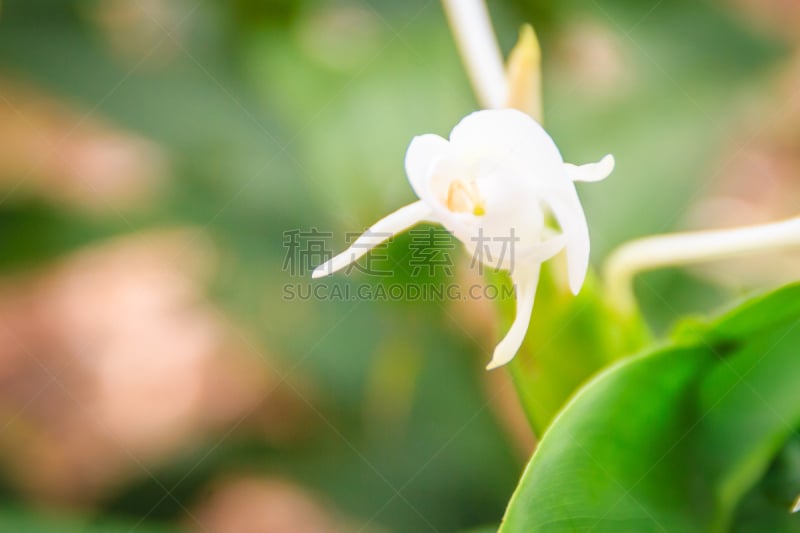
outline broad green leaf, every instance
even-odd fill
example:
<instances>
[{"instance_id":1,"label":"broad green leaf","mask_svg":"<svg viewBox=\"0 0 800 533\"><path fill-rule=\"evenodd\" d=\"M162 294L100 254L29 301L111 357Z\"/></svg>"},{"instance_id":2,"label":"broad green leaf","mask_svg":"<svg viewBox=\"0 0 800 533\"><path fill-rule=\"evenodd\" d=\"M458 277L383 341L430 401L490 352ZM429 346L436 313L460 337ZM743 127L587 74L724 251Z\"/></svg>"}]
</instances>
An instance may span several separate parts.
<instances>
[{"instance_id":1,"label":"broad green leaf","mask_svg":"<svg viewBox=\"0 0 800 533\"><path fill-rule=\"evenodd\" d=\"M616 532L621 531L692 530L693 521L686 507L691 473L689 459L681 446L687 424L693 417L689 390L700 370L713 364L713 352L693 345L686 348L670 348L654 353L628 359L609 368L580 391L554 422L540 443L509 505L501 531L506 532L540 531L549 532L589 530Z\"/></svg>"},{"instance_id":2,"label":"broad green leaf","mask_svg":"<svg viewBox=\"0 0 800 533\"><path fill-rule=\"evenodd\" d=\"M800 376L800 310L797 305L800 286L791 285L768 295L752 299L722 316L703 325L695 320L689 328L685 324L670 344L623 361L602 372L578 392L545 433L509 505L501 531L621 531L683 530L688 531L728 531L737 524L734 518L746 495L751 508L764 491L752 493L800 425L800 404L797 393ZM800 522L800 515L787 516L790 502L784 494L784 505L758 506L765 514L763 524L782 524L780 530L793 531Z\"/></svg>"},{"instance_id":3,"label":"broad green leaf","mask_svg":"<svg viewBox=\"0 0 800 533\"><path fill-rule=\"evenodd\" d=\"M701 385L699 403L701 411L709 413L701 422L698 451L704 461L700 464L715 487L716 530L727 530L733 512L741 498L764 474L773 458L800 424L800 326L800 314L791 324L775 328L768 328L751 337L736 353L718 363Z\"/></svg>"},{"instance_id":4,"label":"broad green leaf","mask_svg":"<svg viewBox=\"0 0 800 533\"><path fill-rule=\"evenodd\" d=\"M767 474L745 497L739 506L731 527L732 531L741 532L764 531L794 533L800 532L800 522L796 515L785 512L796 503L800 484L800 434L796 433L773 462Z\"/></svg>"},{"instance_id":5,"label":"broad green leaf","mask_svg":"<svg viewBox=\"0 0 800 533\"><path fill-rule=\"evenodd\" d=\"M754 297L740 303L714 320L688 320L678 325L673 336L676 340L703 342L723 343L728 340L745 339L766 329L773 328L782 323L790 323L796 321L800 315L800 282L786 286L777 291Z\"/></svg>"}]
</instances>

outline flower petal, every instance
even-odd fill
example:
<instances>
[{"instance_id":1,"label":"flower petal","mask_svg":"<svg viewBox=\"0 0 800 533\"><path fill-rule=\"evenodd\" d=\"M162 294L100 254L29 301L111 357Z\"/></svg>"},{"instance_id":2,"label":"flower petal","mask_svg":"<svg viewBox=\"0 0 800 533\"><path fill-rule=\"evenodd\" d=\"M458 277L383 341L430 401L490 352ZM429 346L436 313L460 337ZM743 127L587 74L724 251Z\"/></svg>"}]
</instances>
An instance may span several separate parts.
<instances>
[{"instance_id":1,"label":"flower petal","mask_svg":"<svg viewBox=\"0 0 800 533\"><path fill-rule=\"evenodd\" d=\"M429 207L424 201L418 201L401 208L385 217L374 224L367 230L346 250L315 269L312 274L312 278L320 278L334 273L356 261L372 249L390 238L429 218L432 212Z\"/></svg>"},{"instance_id":2,"label":"flower petal","mask_svg":"<svg viewBox=\"0 0 800 533\"><path fill-rule=\"evenodd\" d=\"M568 176L571 181L593 182L601 181L610 175L614 168L615 162L613 155L609 154L596 163L580 165L575 165L568 163L564 164Z\"/></svg>"},{"instance_id":3,"label":"flower petal","mask_svg":"<svg viewBox=\"0 0 800 533\"><path fill-rule=\"evenodd\" d=\"M573 184L567 183L556 190L550 190L545 198L558 222L567 240L566 245L569 286L573 294L578 294L583 284L589 265L590 243L588 227L584 212Z\"/></svg>"},{"instance_id":4,"label":"flower petal","mask_svg":"<svg viewBox=\"0 0 800 533\"><path fill-rule=\"evenodd\" d=\"M450 136L450 143L460 156L467 159L479 157L483 157L515 166L528 181L533 176L543 179L563 176L563 160L557 146L541 125L528 115L515 109L485 110L475 112L462 119L453 129Z\"/></svg>"},{"instance_id":5,"label":"flower petal","mask_svg":"<svg viewBox=\"0 0 800 533\"><path fill-rule=\"evenodd\" d=\"M515 285L516 295L516 315L514 321L506 335L496 347L491 360L486 369L491 370L504 365L511 361L521 346L528 329L533 308L540 270L540 263L528 264L523 268L519 268L512 272L512 279Z\"/></svg>"},{"instance_id":6,"label":"flower petal","mask_svg":"<svg viewBox=\"0 0 800 533\"><path fill-rule=\"evenodd\" d=\"M436 134L426 134L413 138L407 150L405 158L405 167L407 176L411 185L418 197L425 199L429 199L429 184L431 177L433 163L444 155L448 149L449 145L448 141Z\"/></svg>"}]
</instances>

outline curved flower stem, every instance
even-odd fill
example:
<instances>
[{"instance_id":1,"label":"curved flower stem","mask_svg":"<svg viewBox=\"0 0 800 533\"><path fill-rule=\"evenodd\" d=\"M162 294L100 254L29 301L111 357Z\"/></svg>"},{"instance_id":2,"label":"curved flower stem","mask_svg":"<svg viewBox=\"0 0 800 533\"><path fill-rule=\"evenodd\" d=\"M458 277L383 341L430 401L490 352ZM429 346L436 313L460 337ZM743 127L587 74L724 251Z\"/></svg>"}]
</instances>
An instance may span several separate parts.
<instances>
[{"instance_id":1,"label":"curved flower stem","mask_svg":"<svg viewBox=\"0 0 800 533\"><path fill-rule=\"evenodd\" d=\"M461 55L477 97L483 108L492 109L505 107L506 103L507 85L502 55L494 33L487 8L483 0L443 0L444 7Z\"/></svg>"},{"instance_id":2,"label":"curved flower stem","mask_svg":"<svg viewBox=\"0 0 800 533\"><path fill-rule=\"evenodd\" d=\"M687 232L642 238L624 244L611 254L606 262L604 272L609 297L623 312L631 312L636 308L632 284L636 274L658 268L707 262L766 252L773 252L800 247L800 216L787 220L773 223L722 230Z\"/></svg>"}]
</instances>

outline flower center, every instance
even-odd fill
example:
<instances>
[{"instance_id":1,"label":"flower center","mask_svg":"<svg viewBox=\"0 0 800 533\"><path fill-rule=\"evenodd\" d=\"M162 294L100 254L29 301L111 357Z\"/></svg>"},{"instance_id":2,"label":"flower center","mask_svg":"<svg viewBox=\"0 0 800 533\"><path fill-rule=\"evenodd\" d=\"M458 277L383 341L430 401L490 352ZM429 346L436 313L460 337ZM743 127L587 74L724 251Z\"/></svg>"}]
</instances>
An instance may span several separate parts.
<instances>
[{"instance_id":1,"label":"flower center","mask_svg":"<svg viewBox=\"0 0 800 533\"><path fill-rule=\"evenodd\" d=\"M456 213L471 213L475 216L482 216L486 213L483 200L480 194L478 187L474 181L465 182L457 179L450 183L447 194L446 205L449 210Z\"/></svg>"}]
</instances>

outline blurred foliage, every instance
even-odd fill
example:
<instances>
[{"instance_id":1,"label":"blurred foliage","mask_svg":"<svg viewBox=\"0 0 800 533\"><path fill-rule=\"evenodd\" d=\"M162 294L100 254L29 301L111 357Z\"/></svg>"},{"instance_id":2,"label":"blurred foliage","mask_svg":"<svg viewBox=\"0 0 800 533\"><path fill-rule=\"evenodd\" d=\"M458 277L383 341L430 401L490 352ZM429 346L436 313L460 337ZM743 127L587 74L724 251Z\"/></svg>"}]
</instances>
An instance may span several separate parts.
<instances>
[{"instance_id":1,"label":"blurred foliage","mask_svg":"<svg viewBox=\"0 0 800 533\"><path fill-rule=\"evenodd\" d=\"M218 271L208 292L230 322L265 356L264 374L276 371L289 384L310 383L311 399L297 398L308 409L309 426L300 441L270 442L254 420L186 444L166 462L148 465L151 474L122 479L87 510L79 506L51 518L37 516L45 503L7 482L0 530L79 530L96 521L98 530L154 530L187 526L186 507L200 505L214 480L238 471L287 478L311 491L354 523L394 531L454 531L499 521L522 467L515 443L493 409L483 368L490 344L475 324L465 324L446 302L283 301L283 285L308 281L284 271L284 231L312 227L335 231L334 248L344 246L346 232L357 231L413 197L401 167L408 139L421 132L445 133L475 105L438 2L237 0L125 1L5 0L0 11L0 79L23 81L77 110L77 124L98 119L156 143L167 155L170 177L136 208L88 213L25 188L27 174L4 176L0 214L0 268L5 275L33 275L81 248L108 238L186 225L209 237L218 251ZM770 91L770 74L784 59L785 48L769 35L757 34L719 2L682 0L648 5L630 0L566 1L490 1L500 41L508 51L522 22L532 21L545 39L545 111L548 127L569 161L591 161L608 152L616 154L619 168L605 185L580 191L591 224L595 264L616 244L632 237L680 227L687 207L703 194L716 171L714 163L748 97ZM547 347L551 362L592 359L591 366L557 368L568 375L563 381L538 380L529 393L547 406L535 419L543 428L573 390L601 366L622 353L614 349L590 350L598 342L617 347L609 331L599 331L593 312L575 319L567 340ZM655 331L664 331L679 314L710 309L730 295L681 273L644 275L640 288L646 314ZM562 326L553 323L598 306L590 287L580 298L566 302L543 294L533 315L537 340ZM586 57L569 51L586 27L596 30L613 63L601 72L585 72ZM358 275L321 282L331 284L409 282L409 240L397 239L388 249L397 277L382 281ZM119 5L137 24L118 27L98 22L98 12ZM763 484L780 483L786 453ZM758 491L739 512L764 504ZM626 421L607 411L609 423ZM637 382L636 397L647 389Z\"/></svg>"},{"instance_id":2,"label":"blurred foliage","mask_svg":"<svg viewBox=\"0 0 800 533\"><path fill-rule=\"evenodd\" d=\"M164 526L160 527L151 525L141 526L135 522L127 523L116 521L103 520L93 523L89 520L82 520L71 517L59 516L57 512L52 514L27 512L16 509L4 509L0 514L0 522L6 530L21 533L44 533L48 532L71 533L92 533L126 531L134 529L143 533L165 533L178 531L174 528Z\"/></svg>"}]
</instances>

